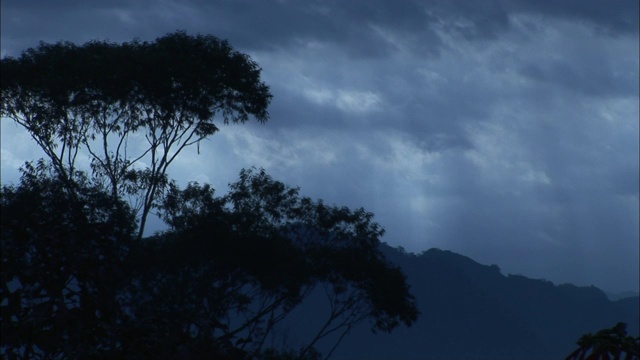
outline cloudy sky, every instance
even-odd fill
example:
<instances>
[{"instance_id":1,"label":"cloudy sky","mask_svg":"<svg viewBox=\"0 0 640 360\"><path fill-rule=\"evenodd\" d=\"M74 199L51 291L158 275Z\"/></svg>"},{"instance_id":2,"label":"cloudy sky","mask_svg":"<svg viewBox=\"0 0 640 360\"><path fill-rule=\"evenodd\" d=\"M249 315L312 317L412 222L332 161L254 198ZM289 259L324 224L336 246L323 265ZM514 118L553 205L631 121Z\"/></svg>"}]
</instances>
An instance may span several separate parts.
<instances>
[{"instance_id":1,"label":"cloudy sky","mask_svg":"<svg viewBox=\"0 0 640 360\"><path fill-rule=\"evenodd\" d=\"M189 181L210 182L221 195L243 167L263 167L275 178L300 189L303 194L334 204L367 208L387 230L385 242L416 252L435 247L459 252L485 264L498 264L504 272L581 285L595 285L609 291L638 290L639 255L638 0L564 0L403 1L393 0L325 1L215 1L195 0L137 1L133 0L47 1L2 0L1 8L1 56L18 56L22 50L44 42L67 40L79 43L94 39L122 42L138 38L148 41L179 29L223 38L258 62L274 96L267 124L228 125L203 145L198 156L194 149L185 153L169 174L183 184ZM17 180L17 168L25 161L42 156L27 135L8 119L2 119L2 182L6 184Z\"/></svg>"}]
</instances>

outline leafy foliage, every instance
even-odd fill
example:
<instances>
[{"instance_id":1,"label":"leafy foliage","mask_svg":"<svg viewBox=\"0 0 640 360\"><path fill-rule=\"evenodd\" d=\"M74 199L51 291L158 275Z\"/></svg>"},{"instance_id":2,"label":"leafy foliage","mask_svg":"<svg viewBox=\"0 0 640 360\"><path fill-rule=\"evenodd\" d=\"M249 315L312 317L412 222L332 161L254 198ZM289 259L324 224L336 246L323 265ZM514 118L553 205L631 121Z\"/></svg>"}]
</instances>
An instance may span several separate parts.
<instances>
[{"instance_id":1,"label":"leafy foliage","mask_svg":"<svg viewBox=\"0 0 640 360\"><path fill-rule=\"evenodd\" d=\"M1 60L2 94L1 115L12 119L26 129L52 162L54 170L71 186L78 156L83 155L90 158L93 178L110 191L114 198L126 193L137 197L136 207L141 211L139 235L141 239L147 217L153 206L153 201L167 184L166 171L183 148L196 144L220 130L213 120L220 115L223 123L247 121L251 115L261 122L268 120L267 107L271 98L268 86L260 81L260 67L246 55L233 50L229 44L212 36L190 36L183 32L176 32L149 42L134 41L122 44L94 41L80 46L70 43L44 44L25 50L19 58L5 58ZM149 145L141 150L129 144L129 138L137 136ZM146 167L134 166L143 159Z\"/></svg>"},{"instance_id":2,"label":"leafy foliage","mask_svg":"<svg viewBox=\"0 0 640 360\"><path fill-rule=\"evenodd\" d=\"M11 118L26 129L49 159L25 165L20 185L2 187L2 272L0 297L3 356L10 358L206 358L318 359L321 355L315 348L318 341L339 333L336 344L357 324L369 318L372 330L390 331L401 324L411 325L419 314L403 273L385 259L378 248L383 231L369 212L327 205L299 195L298 191L271 178L262 170L243 170L227 195L218 198L208 185L191 184L182 190L167 178L167 169L184 148L195 144L219 131L213 119L220 116L223 123L247 121L251 116L262 122L268 120L269 88L260 81L260 68L249 58L213 36L191 36L179 31L149 42L134 41L122 44L93 41L80 46L64 42L28 49L18 58L1 59L2 98L1 116ZM273 338L279 324L318 287L324 289L331 312L316 334L300 348L274 347ZM154 207L170 229L149 238L142 238L147 216ZM77 159L84 156L90 160L90 176L76 167ZM146 148L138 151L128 139L146 140ZM138 202L123 201L132 195Z\"/></svg>"},{"instance_id":3,"label":"leafy foliage","mask_svg":"<svg viewBox=\"0 0 640 360\"><path fill-rule=\"evenodd\" d=\"M20 186L3 188L2 197L2 310L3 353L46 358L95 356L135 357L145 355L195 358L212 354L234 358L319 358L313 345L330 334L339 333L338 341L360 322L369 319L373 330L390 331L401 323L411 325L417 316L416 304L402 272L385 260L377 247L383 231L367 211L328 206L298 195L298 190L274 180L263 171L244 170L227 195L216 198L210 186L191 184L182 190L171 184L159 207L170 229L159 235L135 242L133 215L126 203L113 204L110 194L79 180L75 199L71 198L60 180L51 174L52 170L41 163L38 167L27 167ZM271 340L279 324L317 288L324 289L332 311L315 336L299 349L277 349Z\"/></svg>"},{"instance_id":4,"label":"leafy foliage","mask_svg":"<svg viewBox=\"0 0 640 360\"><path fill-rule=\"evenodd\" d=\"M586 334L581 337L577 343L580 347L567 357L566 360L587 359L587 360L614 359L622 359L635 360L640 359L640 337L633 338L627 335L625 323L619 323L611 329L604 329L599 331L595 334Z\"/></svg>"},{"instance_id":5,"label":"leafy foliage","mask_svg":"<svg viewBox=\"0 0 640 360\"><path fill-rule=\"evenodd\" d=\"M323 327L302 351L301 356L310 352L317 341L336 331L346 333L355 325L368 318L372 319L372 329L390 331L401 323L409 325L417 318L416 304L401 271L386 261L378 249L379 238L384 232L372 219L372 214L361 209L355 210L329 206L298 195L298 189L288 187L267 175L264 171L242 170L239 181L231 185L231 193L216 199L209 187L192 184L182 191L173 186L164 199L161 207L163 219L174 228L156 239L154 245L165 253L156 263L166 268L168 263L177 266L156 280L159 284L173 284L179 281L186 287L185 292L194 296L191 303L217 305L216 310L199 308L192 318L207 321L207 325L181 324L184 329L198 329L199 336L210 337L217 332L254 356L262 350L268 333L318 286L325 288L331 307L331 313Z\"/></svg>"},{"instance_id":6,"label":"leafy foliage","mask_svg":"<svg viewBox=\"0 0 640 360\"><path fill-rule=\"evenodd\" d=\"M27 166L19 187L2 187L1 245L2 255L1 289L2 347L3 354L22 354L23 358L85 357L96 348L113 346L114 333L120 314L112 291L126 281L126 258L131 250L135 223L131 221L133 215L124 204L119 204L98 188L87 185L85 178L80 178L75 196L70 196L61 182L50 176L51 169L40 162L37 167Z\"/></svg>"}]
</instances>

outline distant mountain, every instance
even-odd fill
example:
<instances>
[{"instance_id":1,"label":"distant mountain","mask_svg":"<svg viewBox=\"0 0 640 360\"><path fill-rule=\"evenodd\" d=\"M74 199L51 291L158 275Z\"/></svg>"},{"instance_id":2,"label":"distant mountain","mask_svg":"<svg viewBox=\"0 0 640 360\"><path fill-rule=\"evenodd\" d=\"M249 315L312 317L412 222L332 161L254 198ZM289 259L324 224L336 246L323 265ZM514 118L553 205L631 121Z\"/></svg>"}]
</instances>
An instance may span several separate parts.
<instances>
[{"instance_id":1,"label":"distant mountain","mask_svg":"<svg viewBox=\"0 0 640 360\"><path fill-rule=\"evenodd\" d=\"M576 342L581 335L614 326L618 322L626 322L631 335L638 336L640 317L640 299L636 296L612 302L603 291L595 287L578 287L570 284L556 285L546 280L535 280L519 275L503 275L497 265L482 265L467 257L448 251L433 249L414 255L383 245L386 256L404 270L415 294L422 314L411 328L400 327L390 334L373 334L365 324L352 330L331 357L338 359L563 359L577 347ZM304 306L299 316L307 321L313 321L314 313L321 313L317 305Z\"/></svg>"},{"instance_id":2,"label":"distant mountain","mask_svg":"<svg viewBox=\"0 0 640 360\"><path fill-rule=\"evenodd\" d=\"M625 291L623 292L614 293L610 292L606 292L607 297L612 301L615 301L627 298L634 297L638 297L640 294L636 292L632 291Z\"/></svg>"}]
</instances>

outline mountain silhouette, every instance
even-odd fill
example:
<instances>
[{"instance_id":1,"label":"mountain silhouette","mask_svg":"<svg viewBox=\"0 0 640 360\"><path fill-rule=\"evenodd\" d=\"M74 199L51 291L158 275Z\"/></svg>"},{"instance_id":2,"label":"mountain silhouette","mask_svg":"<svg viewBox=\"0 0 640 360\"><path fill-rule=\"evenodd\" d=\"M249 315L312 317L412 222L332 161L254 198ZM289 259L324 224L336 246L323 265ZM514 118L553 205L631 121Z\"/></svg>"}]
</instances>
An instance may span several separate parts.
<instances>
[{"instance_id":1,"label":"mountain silhouette","mask_svg":"<svg viewBox=\"0 0 640 360\"><path fill-rule=\"evenodd\" d=\"M421 315L411 328L401 327L390 333L372 333L366 324L352 329L331 356L337 359L563 359L577 347L576 342L583 334L596 332L620 322L627 322L629 335L638 336L640 316L639 311L640 300L637 296L611 301L603 291L593 286L581 287L569 284L557 285L545 280L535 280L519 275L503 275L497 265L482 265L467 257L450 251L431 249L418 255L408 253L382 244L383 251L389 260L401 267L406 274L416 297ZM295 333L287 333L289 344L310 334L299 330L306 325L319 323L324 313L321 296L313 297L296 312L290 330L296 329ZM328 339L325 347L319 346L319 350L326 354L337 339Z\"/></svg>"}]
</instances>

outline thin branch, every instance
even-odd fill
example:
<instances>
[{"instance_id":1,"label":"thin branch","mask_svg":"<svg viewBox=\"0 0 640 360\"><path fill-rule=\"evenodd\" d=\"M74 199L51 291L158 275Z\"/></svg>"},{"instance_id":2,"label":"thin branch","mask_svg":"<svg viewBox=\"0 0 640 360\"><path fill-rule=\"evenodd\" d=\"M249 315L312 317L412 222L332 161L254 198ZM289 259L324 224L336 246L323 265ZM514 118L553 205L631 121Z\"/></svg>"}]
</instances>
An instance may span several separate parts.
<instances>
[{"instance_id":1,"label":"thin branch","mask_svg":"<svg viewBox=\"0 0 640 360\"><path fill-rule=\"evenodd\" d=\"M352 327L351 325L347 325L347 327L340 336L325 358L325 360L328 360L339 345L343 339L350 331Z\"/></svg>"}]
</instances>

